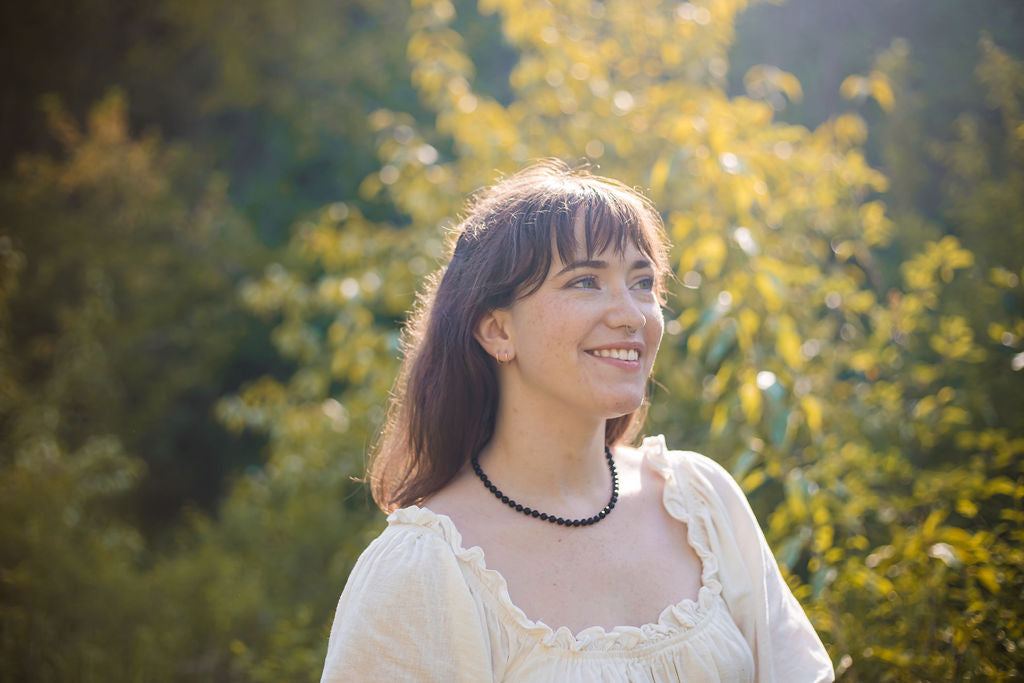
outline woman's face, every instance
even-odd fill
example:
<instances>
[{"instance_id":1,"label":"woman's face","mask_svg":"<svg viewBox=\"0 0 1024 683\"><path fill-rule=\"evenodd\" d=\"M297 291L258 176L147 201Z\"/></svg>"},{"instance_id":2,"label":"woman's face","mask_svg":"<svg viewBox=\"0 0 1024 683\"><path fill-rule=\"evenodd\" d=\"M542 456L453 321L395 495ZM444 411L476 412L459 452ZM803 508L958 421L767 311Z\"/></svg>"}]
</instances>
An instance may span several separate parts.
<instances>
[{"instance_id":1,"label":"woman's face","mask_svg":"<svg viewBox=\"0 0 1024 683\"><path fill-rule=\"evenodd\" d=\"M507 327L516 357L503 377L518 400L536 401L556 412L562 406L569 414L605 419L621 416L638 408L643 401L645 389L663 333L663 319L657 291L654 264L631 243L622 253L609 249L588 259L581 246L571 263L563 263L555 251L547 278L538 290L505 309ZM578 244L583 245L582 229L578 229Z\"/></svg>"}]
</instances>

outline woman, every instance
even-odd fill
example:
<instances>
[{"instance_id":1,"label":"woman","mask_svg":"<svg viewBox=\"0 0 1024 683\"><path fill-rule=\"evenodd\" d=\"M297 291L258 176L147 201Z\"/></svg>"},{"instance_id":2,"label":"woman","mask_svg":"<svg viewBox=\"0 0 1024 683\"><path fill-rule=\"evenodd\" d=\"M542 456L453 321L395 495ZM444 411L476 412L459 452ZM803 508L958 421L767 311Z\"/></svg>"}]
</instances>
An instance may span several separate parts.
<instances>
[{"instance_id":1,"label":"woman","mask_svg":"<svg viewBox=\"0 0 1024 683\"><path fill-rule=\"evenodd\" d=\"M638 449L629 446L642 423L646 386L663 332L661 306L667 272L666 242L659 215L647 201L622 184L548 161L526 169L478 195L456 232L451 260L422 297L407 338L406 354L370 478L376 502L389 514L389 526L363 553L344 588L332 631L322 680L509 681L812 681L833 679L830 661L808 620L786 585L741 490L721 467L696 453L667 451L662 437L646 438Z\"/></svg>"}]
</instances>

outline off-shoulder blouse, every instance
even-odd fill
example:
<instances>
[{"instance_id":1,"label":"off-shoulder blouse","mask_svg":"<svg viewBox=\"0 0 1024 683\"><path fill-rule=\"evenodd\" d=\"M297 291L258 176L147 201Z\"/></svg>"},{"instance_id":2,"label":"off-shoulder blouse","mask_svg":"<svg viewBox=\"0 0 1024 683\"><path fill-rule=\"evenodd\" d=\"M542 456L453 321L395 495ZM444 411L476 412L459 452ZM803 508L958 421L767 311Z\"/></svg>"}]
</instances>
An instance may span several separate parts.
<instances>
[{"instance_id":1,"label":"off-shoulder blouse","mask_svg":"<svg viewBox=\"0 0 1024 683\"><path fill-rule=\"evenodd\" d=\"M342 593L330 637L322 681L709 681L810 682L834 680L830 659L805 614L784 581L743 493L729 474L715 462L694 452L668 451L662 436L645 438L641 448L646 463L665 478L663 503L669 515L687 525L688 540L702 562L701 585L696 600L685 599L664 609L656 622L640 626L590 627L576 634L532 620L511 601L504 576L487 568L481 547L463 548L460 533L449 517L415 506L399 509L388 517L388 528L361 554Z\"/></svg>"}]
</instances>

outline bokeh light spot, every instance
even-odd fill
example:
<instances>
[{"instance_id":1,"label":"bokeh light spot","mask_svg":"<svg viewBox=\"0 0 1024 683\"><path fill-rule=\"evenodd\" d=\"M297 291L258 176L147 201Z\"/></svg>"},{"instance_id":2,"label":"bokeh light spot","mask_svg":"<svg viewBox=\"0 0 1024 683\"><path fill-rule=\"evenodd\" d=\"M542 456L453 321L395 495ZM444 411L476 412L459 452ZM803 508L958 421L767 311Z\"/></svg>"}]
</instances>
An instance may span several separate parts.
<instances>
[{"instance_id":1,"label":"bokeh light spot","mask_svg":"<svg viewBox=\"0 0 1024 683\"><path fill-rule=\"evenodd\" d=\"M389 164L381 168L379 175L381 182L386 185L391 185L399 179L400 174L398 168L393 165Z\"/></svg>"},{"instance_id":2,"label":"bokeh light spot","mask_svg":"<svg viewBox=\"0 0 1024 683\"><path fill-rule=\"evenodd\" d=\"M620 90L615 93L613 97L613 111L619 115L624 115L634 108L634 99L631 93L624 90Z\"/></svg>"},{"instance_id":3,"label":"bokeh light spot","mask_svg":"<svg viewBox=\"0 0 1024 683\"><path fill-rule=\"evenodd\" d=\"M766 390L775 384L777 380L776 375L770 371L759 371L756 377L756 384L760 390Z\"/></svg>"}]
</instances>

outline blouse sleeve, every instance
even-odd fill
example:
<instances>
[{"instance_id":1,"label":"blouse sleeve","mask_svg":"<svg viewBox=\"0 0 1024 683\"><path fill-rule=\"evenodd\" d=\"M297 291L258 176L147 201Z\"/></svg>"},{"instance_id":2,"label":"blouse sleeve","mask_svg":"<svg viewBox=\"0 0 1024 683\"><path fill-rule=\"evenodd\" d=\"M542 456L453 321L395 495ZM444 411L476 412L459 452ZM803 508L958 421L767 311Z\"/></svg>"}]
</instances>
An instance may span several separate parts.
<instances>
[{"instance_id":1,"label":"blouse sleeve","mask_svg":"<svg viewBox=\"0 0 1024 683\"><path fill-rule=\"evenodd\" d=\"M366 549L351 572L339 602L332 628L321 683L363 680L398 681L487 681L492 679L488 641L482 627L479 613L453 552L443 539L428 530L399 525L390 527Z\"/></svg>"},{"instance_id":2,"label":"blouse sleeve","mask_svg":"<svg viewBox=\"0 0 1024 683\"><path fill-rule=\"evenodd\" d=\"M829 656L802 608L787 585L744 494L729 473L712 460L694 453L687 453L688 476L693 477L696 490L708 509L711 528L709 535L715 553L720 559L720 572L724 598L736 623L752 650L757 668L756 680L763 683L796 681L825 682L835 680Z\"/></svg>"}]
</instances>

